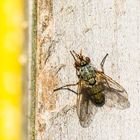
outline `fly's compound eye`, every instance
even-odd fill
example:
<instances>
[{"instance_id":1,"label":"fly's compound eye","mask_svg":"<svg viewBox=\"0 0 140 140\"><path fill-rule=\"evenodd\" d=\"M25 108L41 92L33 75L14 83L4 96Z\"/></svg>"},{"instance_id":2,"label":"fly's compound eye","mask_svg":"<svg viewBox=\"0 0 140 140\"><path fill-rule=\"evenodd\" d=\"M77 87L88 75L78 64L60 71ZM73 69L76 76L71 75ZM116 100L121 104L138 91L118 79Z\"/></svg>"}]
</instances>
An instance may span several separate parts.
<instances>
[{"instance_id":1,"label":"fly's compound eye","mask_svg":"<svg viewBox=\"0 0 140 140\"><path fill-rule=\"evenodd\" d=\"M89 57L85 57L86 62L89 63L90 63L90 58Z\"/></svg>"}]
</instances>

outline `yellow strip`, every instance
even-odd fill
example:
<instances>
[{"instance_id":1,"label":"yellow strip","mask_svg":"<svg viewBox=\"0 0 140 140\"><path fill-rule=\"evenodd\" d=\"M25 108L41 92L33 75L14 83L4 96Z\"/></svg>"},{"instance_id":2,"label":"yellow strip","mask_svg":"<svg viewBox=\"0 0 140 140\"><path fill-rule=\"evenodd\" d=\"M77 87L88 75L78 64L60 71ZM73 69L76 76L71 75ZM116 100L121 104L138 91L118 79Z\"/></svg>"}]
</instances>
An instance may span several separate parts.
<instances>
[{"instance_id":1,"label":"yellow strip","mask_svg":"<svg viewBox=\"0 0 140 140\"><path fill-rule=\"evenodd\" d=\"M21 125L22 121L21 114L21 80L21 71L22 73L21 65L19 60L23 43L23 30L22 26L23 18L23 0L0 0L0 140L21 140Z\"/></svg>"}]
</instances>

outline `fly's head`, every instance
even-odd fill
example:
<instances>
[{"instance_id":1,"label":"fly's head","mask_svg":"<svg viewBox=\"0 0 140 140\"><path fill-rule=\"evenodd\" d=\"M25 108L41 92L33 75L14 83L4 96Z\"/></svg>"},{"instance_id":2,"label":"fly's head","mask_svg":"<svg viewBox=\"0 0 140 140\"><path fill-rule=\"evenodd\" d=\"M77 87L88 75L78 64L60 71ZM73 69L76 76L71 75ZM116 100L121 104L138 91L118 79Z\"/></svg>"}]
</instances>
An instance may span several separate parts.
<instances>
[{"instance_id":1,"label":"fly's head","mask_svg":"<svg viewBox=\"0 0 140 140\"><path fill-rule=\"evenodd\" d=\"M74 65L77 71L78 70L80 69L80 68L85 66L89 64L90 62L90 58L88 57L83 56L82 53L78 54L73 50L74 51L70 51L70 52L73 57L75 61Z\"/></svg>"}]
</instances>

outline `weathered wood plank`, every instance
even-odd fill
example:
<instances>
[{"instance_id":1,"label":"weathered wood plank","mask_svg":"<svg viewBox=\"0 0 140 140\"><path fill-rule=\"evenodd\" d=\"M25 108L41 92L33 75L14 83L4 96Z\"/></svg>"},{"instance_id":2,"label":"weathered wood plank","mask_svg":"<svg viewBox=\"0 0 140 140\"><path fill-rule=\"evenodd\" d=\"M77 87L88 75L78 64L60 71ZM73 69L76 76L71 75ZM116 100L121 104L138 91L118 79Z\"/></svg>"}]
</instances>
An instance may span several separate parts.
<instances>
[{"instance_id":1,"label":"weathered wood plank","mask_svg":"<svg viewBox=\"0 0 140 140\"><path fill-rule=\"evenodd\" d=\"M37 59L38 63L37 68L37 84L36 123L36 138L39 140L110 140L131 140L133 139L138 140L140 137L139 120L140 110L140 104L139 100L140 96L139 92L140 84L139 72L140 68L140 34L139 36L140 28L139 29L140 21L140 2L137 0L130 1L120 0L84 0L86 1L81 0L77 1L73 0L62 1L52 0L38 0L38 12L37 43ZM131 105L129 109L122 111L115 109L110 109L105 107L101 109L99 109L90 127L85 129L80 126L75 109L76 97L73 93L66 91L60 91L54 94L53 89L59 86L64 85L67 83L73 83L77 82L77 79L73 65L73 59L68 51L73 50L79 52L82 47L82 49L84 54L90 57L94 65L98 68L100 68L99 64L106 53L110 53L105 64L105 72L114 79L124 86L128 93ZM66 65L65 68L61 66Z\"/></svg>"}]
</instances>

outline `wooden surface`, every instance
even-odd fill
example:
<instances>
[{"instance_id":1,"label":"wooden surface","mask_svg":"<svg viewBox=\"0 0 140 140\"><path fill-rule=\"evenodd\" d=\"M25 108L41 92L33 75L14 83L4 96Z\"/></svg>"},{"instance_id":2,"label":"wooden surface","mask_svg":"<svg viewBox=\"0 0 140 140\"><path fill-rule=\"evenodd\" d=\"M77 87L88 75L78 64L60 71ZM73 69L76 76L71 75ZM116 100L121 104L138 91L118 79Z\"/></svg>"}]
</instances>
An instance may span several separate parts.
<instances>
[{"instance_id":1,"label":"wooden surface","mask_svg":"<svg viewBox=\"0 0 140 140\"><path fill-rule=\"evenodd\" d=\"M36 139L39 140L133 140L140 140L140 95L139 91L140 85L140 75L139 77L140 68L140 1L136 0L131 1L121 0L66 0L38 0L37 35L37 85L36 118ZM66 91L60 91L56 93L53 93L53 89L62 85L69 83L76 83L78 79L77 79L74 67L73 66L74 61L69 51L72 50L79 52L82 47L83 54L90 57L94 66L100 69L100 62L107 52L109 55L105 64L105 73L121 84L127 91L129 96L130 108L122 111L117 109L104 107L98 110L90 127L86 128L82 128L79 123L75 108L76 101L76 97L73 93Z\"/></svg>"}]
</instances>

